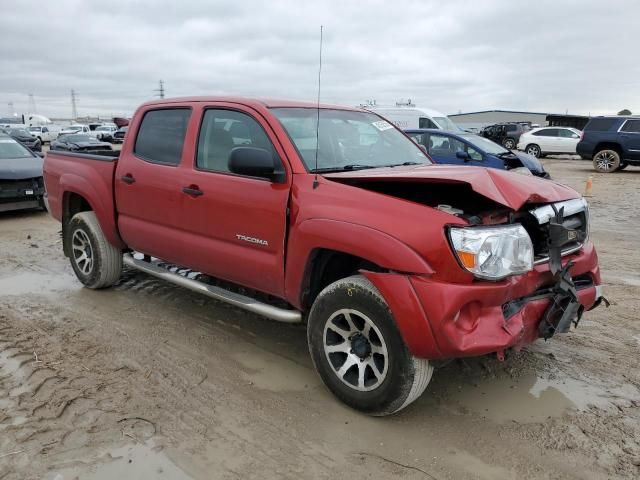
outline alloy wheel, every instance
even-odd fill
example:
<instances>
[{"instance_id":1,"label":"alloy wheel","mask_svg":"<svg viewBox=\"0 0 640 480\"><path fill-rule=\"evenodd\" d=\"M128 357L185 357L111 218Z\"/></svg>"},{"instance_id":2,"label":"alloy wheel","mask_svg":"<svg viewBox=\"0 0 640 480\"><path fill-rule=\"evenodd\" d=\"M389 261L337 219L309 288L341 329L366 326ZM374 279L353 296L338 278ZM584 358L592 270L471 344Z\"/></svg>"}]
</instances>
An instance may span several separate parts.
<instances>
[{"instance_id":1,"label":"alloy wheel","mask_svg":"<svg viewBox=\"0 0 640 480\"><path fill-rule=\"evenodd\" d=\"M608 171L613 169L615 165L616 159L615 155L610 151L602 151L597 153L594 159L599 169L604 171Z\"/></svg>"},{"instance_id":2,"label":"alloy wheel","mask_svg":"<svg viewBox=\"0 0 640 480\"><path fill-rule=\"evenodd\" d=\"M90 241L88 236L81 228L74 231L72 238L72 248L74 260L79 270L85 275L90 275L93 265L93 254Z\"/></svg>"},{"instance_id":3,"label":"alloy wheel","mask_svg":"<svg viewBox=\"0 0 640 480\"><path fill-rule=\"evenodd\" d=\"M388 352L384 339L380 331L368 316L354 309L340 309L331 315L325 325L323 336L323 345L326 357L334 373L344 384L358 391L370 391L380 386L386 377L389 363Z\"/></svg>"}]
</instances>

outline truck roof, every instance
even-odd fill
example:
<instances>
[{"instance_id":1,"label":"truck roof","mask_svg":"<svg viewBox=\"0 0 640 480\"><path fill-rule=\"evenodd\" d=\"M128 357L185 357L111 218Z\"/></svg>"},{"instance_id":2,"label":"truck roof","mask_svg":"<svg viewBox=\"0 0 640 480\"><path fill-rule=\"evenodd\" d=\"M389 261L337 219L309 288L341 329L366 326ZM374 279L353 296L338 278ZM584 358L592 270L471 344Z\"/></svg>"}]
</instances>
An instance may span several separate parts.
<instances>
[{"instance_id":1,"label":"truck roof","mask_svg":"<svg viewBox=\"0 0 640 480\"><path fill-rule=\"evenodd\" d=\"M294 100L254 97L228 96L191 96L189 97L182 97L168 98L146 102L141 106L149 106L168 105L176 103L188 103L201 102L205 103L212 102L221 102L236 103L251 107L274 108L278 107L299 108L318 108L317 102L307 102ZM321 103L319 108L325 108L358 111L365 111L364 109L348 106Z\"/></svg>"}]
</instances>

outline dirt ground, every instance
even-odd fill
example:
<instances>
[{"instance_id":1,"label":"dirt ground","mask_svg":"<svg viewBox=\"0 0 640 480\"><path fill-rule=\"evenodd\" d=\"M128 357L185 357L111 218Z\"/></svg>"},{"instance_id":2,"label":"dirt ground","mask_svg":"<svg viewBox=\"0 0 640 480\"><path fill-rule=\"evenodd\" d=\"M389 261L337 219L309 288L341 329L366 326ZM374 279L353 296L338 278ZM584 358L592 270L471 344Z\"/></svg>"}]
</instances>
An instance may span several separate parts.
<instances>
[{"instance_id":1,"label":"dirt ground","mask_svg":"<svg viewBox=\"0 0 640 480\"><path fill-rule=\"evenodd\" d=\"M98 292L82 288L61 252L60 225L43 213L0 214L0 479L259 479L301 478L362 479L567 479L638 478L640 474L640 255L637 248L640 231L640 168L609 175L594 174L589 162L549 159L544 162L554 178L583 192L587 176L594 175L591 234L598 249L610 307L588 312L576 331L510 354L504 364L491 357L454 361L440 367L423 397L397 416L370 419L343 406L328 393L313 370L306 348L304 327L274 323L130 270L115 288Z\"/></svg>"}]
</instances>

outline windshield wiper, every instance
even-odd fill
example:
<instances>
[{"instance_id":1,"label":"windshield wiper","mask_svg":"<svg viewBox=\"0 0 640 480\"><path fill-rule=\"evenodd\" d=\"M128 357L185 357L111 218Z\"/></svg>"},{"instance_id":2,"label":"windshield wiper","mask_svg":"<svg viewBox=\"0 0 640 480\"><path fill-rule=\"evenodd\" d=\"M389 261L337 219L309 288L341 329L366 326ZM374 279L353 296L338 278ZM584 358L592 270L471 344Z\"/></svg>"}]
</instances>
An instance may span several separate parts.
<instances>
[{"instance_id":1,"label":"windshield wiper","mask_svg":"<svg viewBox=\"0 0 640 480\"><path fill-rule=\"evenodd\" d=\"M349 171L365 169L372 168L379 168L379 166L372 165L356 164L350 164L339 167L330 167L313 169L309 170L314 173L332 172L341 171Z\"/></svg>"},{"instance_id":2,"label":"windshield wiper","mask_svg":"<svg viewBox=\"0 0 640 480\"><path fill-rule=\"evenodd\" d=\"M426 163L418 162L408 161L402 163L385 165L385 167L391 167L391 168L399 166L406 166L419 165L423 165Z\"/></svg>"}]
</instances>

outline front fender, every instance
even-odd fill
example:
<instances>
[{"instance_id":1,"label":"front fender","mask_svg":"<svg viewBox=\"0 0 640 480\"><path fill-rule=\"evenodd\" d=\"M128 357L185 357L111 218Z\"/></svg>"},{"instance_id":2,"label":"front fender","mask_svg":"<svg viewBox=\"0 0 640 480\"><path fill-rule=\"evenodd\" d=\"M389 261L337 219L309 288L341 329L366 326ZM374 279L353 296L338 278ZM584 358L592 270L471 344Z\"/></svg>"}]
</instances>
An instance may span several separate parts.
<instances>
[{"instance_id":1,"label":"front fender","mask_svg":"<svg viewBox=\"0 0 640 480\"><path fill-rule=\"evenodd\" d=\"M434 272L430 265L415 250L389 234L366 226L346 222L327 219L308 219L296 226L290 234L287 253L287 265L285 281L285 289L287 300L298 308L302 305L302 291L306 266L313 252L318 249L325 249L337 251L360 257L381 267L393 271L423 275L430 275Z\"/></svg>"},{"instance_id":2,"label":"front fender","mask_svg":"<svg viewBox=\"0 0 640 480\"><path fill-rule=\"evenodd\" d=\"M118 248L125 248L126 246L120 237L116 227L115 214L115 206L113 200L113 191L104 183L99 181L92 184L88 180L81 176L73 173L63 173L60 178L60 189L63 193L63 207L67 197L71 192L81 196L88 202L95 214L102 230L107 240L113 245Z\"/></svg>"}]
</instances>

